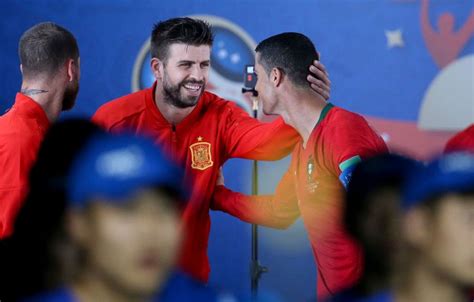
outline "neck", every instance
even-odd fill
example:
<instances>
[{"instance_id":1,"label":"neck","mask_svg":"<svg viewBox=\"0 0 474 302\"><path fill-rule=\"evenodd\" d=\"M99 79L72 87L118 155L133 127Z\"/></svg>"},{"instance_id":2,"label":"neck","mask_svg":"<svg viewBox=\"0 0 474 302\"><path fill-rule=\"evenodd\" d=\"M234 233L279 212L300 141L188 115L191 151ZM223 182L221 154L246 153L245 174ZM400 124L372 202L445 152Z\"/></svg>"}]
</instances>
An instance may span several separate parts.
<instances>
[{"instance_id":1,"label":"neck","mask_svg":"<svg viewBox=\"0 0 474 302\"><path fill-rule=\"evenodd\" d=\"M429 266L423 265L422 261L418 261L414 266L407 271L404 279L403 286L397 286L395 292L396 302L405 302L414 301L421 302L444 301L451 301L455 302L460 301L465 301L467 296L465 290L460 286L456 286L453 282L448 280L443 276L429 268Z\"/></svg>"},{"instance_id":2,"label":"neck","mask_svg":"<svg viewBox=\"0 0 474 302\"><path fill-rule=\"evenodd\" d=\"M296 129L296 130L303 139L303 147L305 147L307 142L321 115L323 109L327 104L323 98L313 93L294 89L293 91L289 90L290 92L285 96L281 97L281 99L287 100L278 114L280 114L286 123Z\"/></svg>"},{"instance_id":3,"label":"neck","mask_svg":"<svg viewBox=\"0 0 474 302\"><path fill-rule=\"evenodd\" d=\"M21 87L21 93L31 98L42 107L46 114L50 122L54 122L59 116L62 110L63 99L64 95L64 88L60 89L56 88L61 86L54 84L55 80L53 79L48 81L44 80L24 80Z\"/></svg>"},{"instance_id":4,"label":"neck","mask_svg":"<svg viewBox=\"0 0 474 302\"><path fill-rule=\"evenodd\" d=\"M78 298L78 301L86 302L93 301L104 301L127 302L144 302L151 301L151 296L140 295L128 293L120 286L114 286L104 278L93 272L84 272L81 278L72 284L72 289L74 293Z\"/></svg>"},{"instance_id":5,"label":"neck","mask_svg":"<svg viewBox=\"0 0 474 302\"><path fill-rule=\"evenodd\" d=\"M196 106L185 108L179 108L165 101L165 97L163 91L162 86L160 86L160 83L157 83L154 93L154 100L156 105L163 116L170 124L175 125L179 124L183 120L193 111Z\"/></svg>"}]
</instances>

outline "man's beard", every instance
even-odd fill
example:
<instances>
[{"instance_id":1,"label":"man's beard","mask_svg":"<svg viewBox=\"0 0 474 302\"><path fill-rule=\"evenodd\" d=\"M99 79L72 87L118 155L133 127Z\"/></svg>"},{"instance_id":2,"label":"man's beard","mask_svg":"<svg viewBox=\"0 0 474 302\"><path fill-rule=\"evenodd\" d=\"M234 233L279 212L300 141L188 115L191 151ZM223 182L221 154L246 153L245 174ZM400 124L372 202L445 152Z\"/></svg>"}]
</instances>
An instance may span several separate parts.
<instances>
[{"instance_id":1,"label":"man's beard","mask_svg":"<svg viewBox=\"0 0 474 302\"><path fill-rule=\"evenodd\" d=\"M178 108L183 108L194 107L197 103L202 95L205 89L205 85L204 81L189 80L185 80L175 85L169 83L168 78L165 76L163 79L164 101ZM201 90L199 96L189 96L187 97L181 94L181 88L187 89L183 86L187 84L196 84L201 86Z\"/></svg>"},{"instance_id":2,"label":"man's beard","mask_svg":"<svg viewBox=\"0 0 474 302\"><path fill-rule=\"evenodd\" d=\"M62 107L62 111L67 111L73 108L75 104L75 101L79 91L79 83L77 80L71 87L67 87L64 93Z\"/></svg>"}]
</instances>

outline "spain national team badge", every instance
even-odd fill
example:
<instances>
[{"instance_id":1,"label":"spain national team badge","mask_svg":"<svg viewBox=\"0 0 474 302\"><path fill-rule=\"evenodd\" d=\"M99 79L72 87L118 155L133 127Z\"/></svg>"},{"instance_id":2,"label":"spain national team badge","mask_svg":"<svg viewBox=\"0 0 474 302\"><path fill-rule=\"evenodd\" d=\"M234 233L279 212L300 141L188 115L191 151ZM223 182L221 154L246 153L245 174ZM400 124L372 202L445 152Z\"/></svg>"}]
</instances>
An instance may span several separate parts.
<instances>
[{"instance_id":1,"label":"spain national team badge","mask_svg":"<svg viewBox=\"0 0 474 302\"><path fill-rule=\"evenodd\" d=\"M203 142L203 137L197 137L198 142L193 144L189 147L191 151L192 158L192 162L191 166L193 169L204 170L214 165L213 164L211 153L211 144L207 142Z\"/></svg>"}]
</instances>

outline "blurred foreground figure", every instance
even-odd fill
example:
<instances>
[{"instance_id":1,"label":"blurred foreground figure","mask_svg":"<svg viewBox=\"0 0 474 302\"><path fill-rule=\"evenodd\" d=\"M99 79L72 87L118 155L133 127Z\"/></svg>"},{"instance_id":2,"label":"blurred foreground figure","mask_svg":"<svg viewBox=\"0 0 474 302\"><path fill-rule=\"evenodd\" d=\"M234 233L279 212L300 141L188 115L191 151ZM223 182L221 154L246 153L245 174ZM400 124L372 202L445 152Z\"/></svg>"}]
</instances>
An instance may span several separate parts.
<instances>
[{"instance_id":1,"label":"blurred foreground figure","mask_svg":"<svg viewBox=\"0 0 474 302\"><path fill-rule=\"evenodd\" d=\"M394 290L395 301L400 302L415 301L419 302L438 301L468 301L468 290L474 287L474 155L465 153L453 153L439 158L412 173L405 186L402 206L404 211L402 230L403 249L397 269L397 278Z\"/></svg>"},{"instance_id":2,"label":"blurred foreground figure","mask_svg":"<svg viewBox=\"0 0 474 302\"><path fill-rule=\"evenodd\" d=\"M0 298L5 301L15 301L21 298L46 289L55 287L69 277L64 276L64 270L69 271L62 263L61 258L68 260L69 245L66 234L64 220L66 215L65 178L68 173L71 162L90 137L102 132L98 126L86 120L72 119L53 124L47 132L38 152L38 159L33 166L29 175L30 189L27 197L14 222L14 233L8 238L0 241L0 266L2 270L0 277Z\"/></svg>"},{"instance_id":3,"label":"blurred foreground figure","mask_svg":"<svg viewBox=\"0 0 474 302\"><path fill-rule=\"evenodd\" d=\"M2 243L0 251L11 258L2 260L24 268L16 277L6 282L17 290L2 289L9 301L16 301L28 296L28 301L217 301L214 293L199 283L175 271L175 260L179 253L181 237L180 212L187 197L183 188L182 170L171 161L151 142L145 139L126 135L116 137L101 133L90 123L82 121L95 129L80 143L73 143L78 137L65 138L55 134L44 142L31 177L32 190L18 218L14 235ZM61 150L60 146L74 145L64 152L69 154L65 159L52 157L50 150ZM26 290L22 283L22 273L31 285ZM22 263L34 265L35 270L31 271ZM36 278L29 277L31 273L36 274ZM47 162L53 166L47 169Z\"/></svg>"},{"instance_id":4,"label":"blurred foreground figure","mask_svg":"<svg viewBox=\"0 0 474 302\"><path fill-rule=\"evenodd\" d=\"M346 228L349 233L361 246L364 257L364 265L361 279L351 288L343 291L328 300L332 302L377 301L391 301L391 293L390 289L394 273L395 260L400 248L401 189L408 173L419 165L416 161L395 154L383 154L363 161L355 167L347 190L345 211L344 215Z\"/></svg>"},{"instance_id":5,"label":"blurred foreground figure","mask_svg":"<svg viewBox=\"0 0 474 302\"><path fill-rule=\"evenodd\" d=\"M101 135L92 139L84 148L73 162L66 186L67 197L66 230L71 242L76 248L76 253L72 266L76 269L73 278L61 288L34 298L30 301L51 301L60 298L65 301L215 301L216 297L210 290L189 278L174 272L175 262L179 254L181 239L180 212L187 197L183 188L183 171L149 140L127 135L116 136Z\"/></svg>"}]
</instances>

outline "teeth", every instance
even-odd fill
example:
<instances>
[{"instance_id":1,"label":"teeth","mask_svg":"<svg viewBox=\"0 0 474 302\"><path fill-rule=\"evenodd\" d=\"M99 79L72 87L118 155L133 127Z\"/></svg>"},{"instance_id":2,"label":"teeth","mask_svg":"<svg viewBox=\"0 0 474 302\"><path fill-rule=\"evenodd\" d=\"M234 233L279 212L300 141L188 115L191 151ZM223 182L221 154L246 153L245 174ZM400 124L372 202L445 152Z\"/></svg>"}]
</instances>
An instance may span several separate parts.
<instances>
[{"instance_id":1,"label":"teeth","mask_svg":"<svg viewBox=\"0 0 474 302\"><path fill-rule=\"evenodd\" d=\"M198 90L202 87L199 85L187 84L183 86L185 87L185 88L193 90Z\"/></svg>"}]
</instances>

